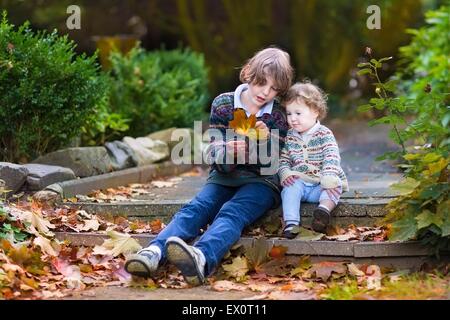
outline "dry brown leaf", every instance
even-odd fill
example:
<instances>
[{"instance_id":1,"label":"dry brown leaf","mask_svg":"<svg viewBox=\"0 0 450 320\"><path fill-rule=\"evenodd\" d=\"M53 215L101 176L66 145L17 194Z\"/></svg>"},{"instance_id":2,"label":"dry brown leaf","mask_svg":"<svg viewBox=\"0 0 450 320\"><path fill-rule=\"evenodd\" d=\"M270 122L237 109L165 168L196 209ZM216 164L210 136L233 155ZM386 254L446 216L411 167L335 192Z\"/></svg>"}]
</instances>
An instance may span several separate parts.
<instances>
[{"instance_id":1,"label":"dry brown leaf","mask_svg":"<svg viewBox=\"0 0 450 320\"><path fill-rule=\"evenodd\" d=\"M213 290L221 292L224 291L236 290L237 291L244 291L248 288L245 285L241 284L237 284L231 281L225 280L219 280L221 281L217 281L212 284L211 287Z\"/></svg>"},{"instance_id":2,"label":"dry brown leaf","mask_svg":"<svg viewBox=\"0 0 450 320\"><path fill-rule=\"evenodd\" d=\"M350 274L357 277L361 277L365 276L365 273L363 271L359 269L357 265L353 263L349 263L351 264L347 264L347 267Z\"/></svg>"},{"instance_id":3,"label":"dry brown leaf","mask_svg":"<svg viewBox=\"0 0 450 320\"><path fill-rule=\"evenodd\" d=\"M241 278L246 275L249 270L247 259L244 257L237 257L233 259L231 264L226 264L222 265L223 268L227 274L229 276L233 277L237 279Z\"/></svg>"},{"instance_id":4,"label":"dry brown leaf","mask_svg":"<svg viewBox=\"0 0 450 320\"><path fill-rule=\"evenodd\" d=\"M374 289L375 290L380 290L381 288L381 276L382 278L380 267L376 265L371 265L367 267L366 273L367 277L366 278L367 284L367 288L370 290Z\"/></svg>"},{"instance_id":5,"label":"dry brown leaf","mask_svg":"<svg viewBox=\"0 0 450 320\"><path fill-rule=\"evenodd\" d=\"M125 234L114 231L108 231L107 234L110 238L110 239L105 240L101 247L109 251L110 254L115 257L121 254L128 254L136 252L142 248L140 244L128 234ZM95 254L108 254L107 251L102 251L102 253L99 253L100 249L96 246L94 249Z\"/></svg>"},{"instance_id":6,"label":"dry brown leaf","mask_svg":"<svg viewBox=\"0 0 450 320\"><path fill-rule=\"evenodd\" d=\"M347 267L341 262L335 262L323 261L325 262L321 262L313 264L311 268L305 272L304 277L311 277L315 275L316 278L320 278L321 279L325 282L328 280L333 272L339 274L337 275L342 275L346 273L347 271Z\"/></svg>"},{"instance_id":7,"label":"dry brown leaf","mask_svg":"<svg viewBox=\"0 0 450 320\"><path fill-rule=\"evenodd\" d=\"M316 299L316 295L314 293L300 292L273 291L268 294L267 299L272 300L314 300Z\"/></svg>"},{"instance_id":8,"label":"dry brown leaf","mask_svg":"<svg viewBox=\"0 0 450 320\"><path fill-rule=\"evenodd\" d=\"M96 219L93 219L89 220L85 220L83 225L78 229L81 231L96 231L99 229L100 225L99 221Z\"/></svg>"},{"instance_id":9,"label":"dry brown leaf","mask_svg":"<svg viewBox=\"0 0 450 320\"><path fill-rule=\"evenodd\" d=\"M270 251L269 254L269 256L275 259L280 259L284 257L288 249L287 247L281 245L279 246L274 245Z\"/></svg>"},{"instance_id":10,"label":"dry brown leaf","mask_svg":"<svg viewBox=\"0 0 450 320\"><path fill-rule=\"evenodd\" d=\"M39 246L43 252L51 256L55 257L59 255L59 250L55 249L52 245L50 240L39 235L33 240L34 245Z\"/></svg>"}]
</instances>

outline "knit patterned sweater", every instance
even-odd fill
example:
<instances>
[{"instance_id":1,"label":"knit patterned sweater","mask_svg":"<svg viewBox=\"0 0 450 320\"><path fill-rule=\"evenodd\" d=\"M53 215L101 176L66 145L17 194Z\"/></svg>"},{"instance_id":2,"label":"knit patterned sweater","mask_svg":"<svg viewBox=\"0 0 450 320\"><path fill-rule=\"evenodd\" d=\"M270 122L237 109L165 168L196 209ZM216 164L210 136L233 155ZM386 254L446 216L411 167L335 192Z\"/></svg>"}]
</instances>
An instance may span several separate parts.
<instances>
[{"instance_id":1,"label":"knit patterned sweater","mask_svg":"<svg viewBox=\"0 0 450 320\"><path fill-rule=\"evenodd\" d=\"M341 184L344 192L349 190L347 178L343 170L340 165L340 158L339 149L335 138L331 130L320 124L307 142L299 133L291 129L287 132L286 142L281 152L280 166L278 172L281 182L290 176L298 176L305 182L316 184L320 183L324 189L334 188Z\"/></svg>"},{"instance_id":2,"label":"knit patterned sweater","mask_svg":"<svg viewBox=\"0 0 450 320\"><path fill-rule=\"evenodd\" d=\"M206 161L211 164L211 168L208 179L208 183L215 183L228 186L240 186L249 183L263 183L269 186L278 194L281 190L279 179L277 173L278 163L273 164L272 174L261 174L261 169L272 167L269 161L262 163L258 157L257 163L249 162L247 157L244 164L230 163L226 163L226 141L227 143L226 129L230 129L229 123L234 117L234 92L222 94L215 98L212 104L210 119L210 129L214 129L219 130L222 134L221 138L215 137L211 139L206 151ZM288 128L285 112L280 106L279 102L275 100L272 108L271 113L263 113L261 116L257 117L257 121L263 121L270 131L271 136L266 140L258 140L257 155L263 147L270 160L278 159L280 150L284 145L284 141ZM278 142L278 148L276 148L277 143L271 144L271 138ZM276 155L271 154L271 147L274 148ZM274 129L278 129L278 134Z\"/></svg>"}]
</instances>

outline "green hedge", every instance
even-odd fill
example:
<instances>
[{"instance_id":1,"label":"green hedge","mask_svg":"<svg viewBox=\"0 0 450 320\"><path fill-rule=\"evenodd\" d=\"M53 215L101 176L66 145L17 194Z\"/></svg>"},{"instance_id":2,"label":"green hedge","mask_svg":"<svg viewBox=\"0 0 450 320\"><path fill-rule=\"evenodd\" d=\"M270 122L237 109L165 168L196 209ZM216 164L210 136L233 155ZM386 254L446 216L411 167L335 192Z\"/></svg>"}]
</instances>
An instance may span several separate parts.
<instances>
[{"instance_id":1,"label":"green hedge","mask_svg":"<svg viewBox=\"0 0 450 320\"><path fill-rule=\"evenodd\" d=\"M193 120L204 120L206 116L205 110L208 99L208 78L203 56L188 49L167 51L163 50L148 52L140 48L135 48L125 55L116 52L112 53L111 58L112 67L110 74L112 81L110 95L110 104L112 110L131 120L127 134L135 137L143 136L155 131L171 127L193 127Z\"/></svg>"},{"instance_id":2,"label":"green hedge","mask_svg":"<svg viewBox=\"0 0 450 320\"><path fill-rule=\"evenodd\" d=\"M25 23L16 30L13 25L8 23L5 11L0 26L0 158L6 161L25 162L41 154L56 150L61 147L67 145L72 139L80 134L81 129L95 109L96 104L105 94L105 84L98 75L99 66L96 62L96 55L89 57L84 55L76 56L74 51L75 45L73 41L68 40L67 36L61 37L57 35L56 31L49 33L41 31L35 33L29 28L29 24Z\"/></svg>"}]
</instances>

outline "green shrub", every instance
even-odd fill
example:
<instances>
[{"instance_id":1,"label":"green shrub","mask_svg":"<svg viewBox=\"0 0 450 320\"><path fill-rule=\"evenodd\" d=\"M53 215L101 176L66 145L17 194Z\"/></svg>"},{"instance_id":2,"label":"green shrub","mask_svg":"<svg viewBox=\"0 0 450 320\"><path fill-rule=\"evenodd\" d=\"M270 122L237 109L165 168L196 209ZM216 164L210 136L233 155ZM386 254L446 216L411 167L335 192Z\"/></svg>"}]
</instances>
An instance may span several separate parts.
<instances>
[{"instance_id":1,"label":"green shrub","mask_svg":"<svg viewBox=\"0 0 450 320\"><path fill-rule=\"evenodd\" d=\"M159 51L147 52L137 46L126 55L115 52L111 56L112 68L110 72L112 79L110 102L112 110L131 120L127 134L135 137L145 135L158 130L173 127L193 127L193 120L203 120L205 116L205 107L208 99L207 84L207 72L202 55L188 50Z\"/></svg>"},{"instance_id":2,"label":"green shrub","mask_svg":"<svg viewBox=\"0 0 450 320\"><path fill-rule=\"evenodd\" d=\"M65 145L74 137L78 136L94 110L97 102L104 94L106 88L98 73L99 66L96 62L96 55L89 57L85 55L76 56L74 51L75 45L67 36L59 37L55 30L51 34L44 31L34 32L29 28L29 23L25 23L16 30L7 20L5 11L0 26L0 158L7 161L25 162L41 154L56 150Z\"/></svg>"},{"instance_id":3,"label":"green shrub","mask_svg":"<svg viewBox=\"0 0 450 320\"><path fill-rule=\"evenodd\" d=\"M389 212L384 220L385 223L392 223L392 229L389 238L395 240L421 239L425 243L433 245L438 253L442 250L450 250L450 242L449 159L450 133L448 126L450 119L449 93L450 73L450 66L448 34L450 30L450 6L443 6L440 10L427 12L427 26L417 30L408 30L414 35L410 44L400 49L402 60L400 69L392 79L382 83L377 72L389 58L373 59L368 62L360 64L360 74L368 74L374 78L377 97L370 100L369 104L359 107L360 111L366 111L373 108L385 111L385 115L378 119L371 121L371 125L386 123L393 126L390 137L402 147L400 152L386 154L385 157L401 160L400 167L405 170L406 179L392 187L402 194L388 204Z\"/></svg>"},{"instance_id":4,"label":"green shrub","mask_svg":"<svg viewBox=\"0 0 450 320\"><path fill-rule=\"evenodd\" d=\"M110 95L109 88L110 84L109 78L105 75L101 75L108 85L108 89L103 97L99 99L94 110L87 120L86 124L82 128L81 145L86 146L94 146L103 145L105 142L113 140L129 129L129 119L125 119L121 114L111 112L110 107Z\"/></svg>"}]
</instances>

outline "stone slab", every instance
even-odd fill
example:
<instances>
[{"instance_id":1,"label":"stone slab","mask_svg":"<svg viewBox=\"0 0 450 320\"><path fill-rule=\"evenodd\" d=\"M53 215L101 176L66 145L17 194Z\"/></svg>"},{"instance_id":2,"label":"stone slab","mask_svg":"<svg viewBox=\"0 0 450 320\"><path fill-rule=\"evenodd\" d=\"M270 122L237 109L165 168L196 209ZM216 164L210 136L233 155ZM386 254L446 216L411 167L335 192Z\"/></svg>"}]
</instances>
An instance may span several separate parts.
<instances>
[{"instance_id":1,"label":"stone slab","mask_svg":"<svg viewBox=\"0 0 450 320\"><path fill-rule=\"evenodd\" d=\"M402 243L386 242L365 242L351 241L347 242L327 241L305 241L293 239L292 240L277 238L267 238L268 246L284 246L288 248L287 254L335 257L364 258L410 257L414 256L425 257L429 255L430 251L423 247L417 242L406 242ZM102 244L104 240L108 239L107 235L95 233L57 232L55 234L57 239L62 241L66 240L70 241L73 245L93 246ZM155 238L155 235L143 234L131 235L135 239L143 246L147 246L149 242ZM237 243L247 246L252 245L256 238L242 237ZM358 249L363 249L371 255L361 255Z\"/></svg>"},{"instance_id":2,"label":"stone slab","mask_svg":"<svg viewBox=\"0 0 450 320\"><path fill-rule=\"evenodd\" d=\"M28 169L29 173L27 177L27 189L35 191L44 189L46 187L51 184L64 181L76 179L74 172L69 168L57 166L38 164L28 164L23 165Z\"/></svg>"},{"instance_id":3,"label":"stone slab","mask_svg":"<svg viewBox=\"0 0 450 320\"><path fill-rule=\"evenodd\" d=\"M175 165L170 161L166 161L166 162L139 167L127 169L115 172L64 182L58 184L62 190L64 198L74 197L76 195L85 195L90 193L95 190L111 188L125 185L133 183L146 183L154 178L159 176L176 175L192 169L192 165ZM48 186L49 189L55 189Z\"/></svg>"},{"instance_id":4,"label":"stone slab","mask_svg":"<svg viewBox=\"0 0 450 320\"><path fill-rule=\"evenodd\" d=\"M27 168L21 165L5 162L0 162L0 179L4 181L0 185L0 190L11 190L5 194L7 198L16 192L22 187L26 180L28 173L29 173ZM4 194L0 193L0 198Z\"/></svg>"},{"instance_id":5,"label":"stone slab","mask_svg":"<svg viewBox=\"0 0 450 320\"><path fill-rule=\"evenodd\" d=\"M88 177L111 172L113 168L111 160L107 152L105 147L80 147L78 148L68 148L49 153L34 160L32 163L54 165L71 168L77 177Z\"/></svg>"}]
</instances>

